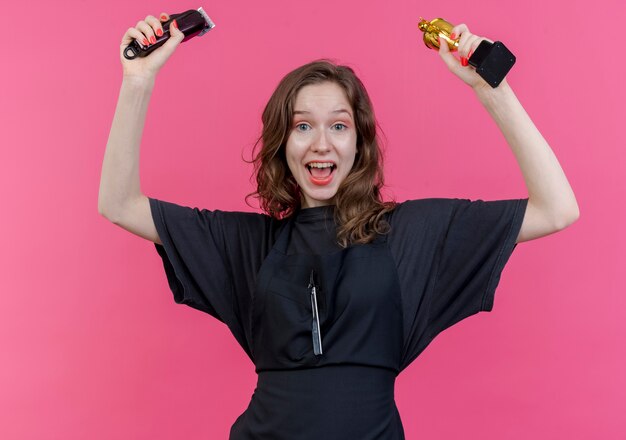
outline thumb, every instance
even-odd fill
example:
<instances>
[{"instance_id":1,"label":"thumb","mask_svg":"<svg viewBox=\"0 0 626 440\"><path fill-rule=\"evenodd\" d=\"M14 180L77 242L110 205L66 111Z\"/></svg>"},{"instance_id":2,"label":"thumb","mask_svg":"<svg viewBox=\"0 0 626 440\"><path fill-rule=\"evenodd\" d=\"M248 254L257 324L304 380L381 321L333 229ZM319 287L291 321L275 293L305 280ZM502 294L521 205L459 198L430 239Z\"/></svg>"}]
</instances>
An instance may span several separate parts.
<instances>
[{"instance_id":1,"label":"thumb","mask_svg":"<svg viewBox=\"0 0 626 440\"><path fill-rule=\"evenodd\" d=\"M439 34L439 50L438 52L440 56L448 66L449 68L453 68L455 64L456 58L452 54L449 49L448 42Z\"/></svg>"},{"instance_id":2,"label":"thumb","mask_svg":"<svg viewBox=\"0 0 626 440\"><path fill-rule=\"evenodd\" d=\"M443 37L444 36L440 35L438 36L439 40L439 46L440 44L439 52L442 53L447 53L449 52L449 48L447 42Z\"/></svg>"},{"instance_id":3,"label":"thumb","mask_svg":"<svg viewBox=\"0 0 626 440\"><path fill-rule=\"evenodd\" d=\"M177 25L176 20L172 20L169 27L170 38L163 45L170 45L173 50L185 37L184 32L180 31Z\"/></svg>"},{"instance_id":4,"label":"thumb","mask_svg":"<svg viewBox=\"0 0 626 440\"><path fill-rule=\"evenodd\" d=\"M155 52L161 54L158 56L163 57L163 62L167 61L172 54L180 43L181 43L185 36L183 32L179 30L175 24L175 19L170 23L168 31L170 35L160 48L156 49Z\"/></svg>"}]
</instances>

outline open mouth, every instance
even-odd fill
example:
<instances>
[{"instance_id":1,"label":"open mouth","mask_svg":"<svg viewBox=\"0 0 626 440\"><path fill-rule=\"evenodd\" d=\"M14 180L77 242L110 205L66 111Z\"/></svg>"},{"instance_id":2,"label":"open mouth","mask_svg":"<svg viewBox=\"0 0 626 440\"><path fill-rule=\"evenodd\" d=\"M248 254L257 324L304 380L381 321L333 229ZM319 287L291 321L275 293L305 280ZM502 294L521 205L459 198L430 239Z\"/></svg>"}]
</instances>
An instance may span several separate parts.
<instances>
[{"instance_id":1,"label":"open mouth","mask_svg":"<svg viewBox=\"0 0 626 440\"><path fill-rule=\"evenodd\" d=\"M331 164L330 166L326 165L321 167L319 166L314 166L310 164L307 164L306 167L312 177L319 180L324 180L331 176L336 169L337 168L336 164Z\"/></svg>"}]
</instances>

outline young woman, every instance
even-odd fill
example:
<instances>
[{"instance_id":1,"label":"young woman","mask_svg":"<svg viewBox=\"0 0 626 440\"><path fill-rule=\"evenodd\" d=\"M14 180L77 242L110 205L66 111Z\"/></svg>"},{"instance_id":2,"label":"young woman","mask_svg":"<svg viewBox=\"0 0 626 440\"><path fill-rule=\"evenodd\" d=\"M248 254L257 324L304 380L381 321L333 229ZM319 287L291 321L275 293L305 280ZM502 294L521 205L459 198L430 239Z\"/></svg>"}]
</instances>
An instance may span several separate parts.
<instances>
[{"instance_id":1,"label":"young woman","mask_svg":"<svg viewBox=\"0 0 626 440\"><path fill-rule=\"evenodd\" d=\"M288 72L273 93L262 115L263 129L254 163L258 186L254 194L260 201L264 214L190 208L143 195L139 185L139 145L148 102L156 74L184 37L172 22L169 41L148 56L130 61L121 56L124 78L104 160L99 202L100 212L116 224L155 243L176 302L187 304L224 322L255 365L259 380L249 405L231 427L230 439L404 439L402 424L394 400L394 380L440 332L475 313L492 310L495 291L503 269L517 243L562 230L579 216L574 195L553 153L522 108L505 80L494 90L465 62L457 60L442 43L439 54L452 73L471 86L505 135L519 163L530 193L529 198L491 201L435 198L391 202L382 200L383 172L374 114L366 89L350 68L321 59ZM120 51L134 39L148 40L162 32L163 13L160 21L150 15L124 34ZM460 38L459 56L467 58L483 39L470 33L464 24L453 29Z\"/></svg>"}]
</instances>

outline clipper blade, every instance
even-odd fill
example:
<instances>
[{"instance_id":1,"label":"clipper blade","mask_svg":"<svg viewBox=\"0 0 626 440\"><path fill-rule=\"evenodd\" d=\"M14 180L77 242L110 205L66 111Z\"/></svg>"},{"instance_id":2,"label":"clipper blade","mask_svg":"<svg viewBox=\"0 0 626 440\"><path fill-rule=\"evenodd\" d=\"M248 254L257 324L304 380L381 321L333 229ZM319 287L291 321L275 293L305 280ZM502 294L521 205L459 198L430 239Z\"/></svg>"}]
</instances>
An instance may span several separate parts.
<instances>
[{"instance_id":1,"label":"clipper blade","mask_svg":"<svg viewBox=\"0 0 626 440\"><path fill-rule=\"evenodd\" d=\"M202 7L201 7L196 10L204 17L206 25L203 29L197 36L201 36L208 32L210 30L215 27L215 25L208 15L203 9Z\"/></svg>"}]
</instances>

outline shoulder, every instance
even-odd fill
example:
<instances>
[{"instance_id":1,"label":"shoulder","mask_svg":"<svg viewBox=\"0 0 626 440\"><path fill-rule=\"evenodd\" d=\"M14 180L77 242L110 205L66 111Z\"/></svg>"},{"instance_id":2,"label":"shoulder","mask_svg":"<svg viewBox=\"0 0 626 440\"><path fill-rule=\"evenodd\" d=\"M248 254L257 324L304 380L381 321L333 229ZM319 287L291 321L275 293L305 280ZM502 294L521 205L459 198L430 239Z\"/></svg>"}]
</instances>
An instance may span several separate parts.
<instances>
[{"instance_id":1,"label":"shoulder","mask_svg":"<svg viewBox=\"0 0 626 440\"><path fill-rule=\"evenodd\" d=\"M187 229L195 228L215 232L222 231L226 234L231 233L257 234L270 233L280 227L283 222L264 213L210 209L171 202L153 198L149 198L154 213L159 213L156 217L166 223L171 227L179 227Z\"/></svg>"},{"instance_id":2,"label":"shoulder","mask_svg":"<svg viewBox=\"0 0 626 440\"><path fill-rule=\"evenodd\" d=\"M402 280L413 280L412 276L417 276L413 271L420 267L428 267L432 262L440 248L447 229L457 204L460 203L460 199L442 198L433 198L412 199L397 203L394 209L389 213L388 222L390 226L386 240L391 254L397 264Z\"/></svg>"},{"instance_id":3,"label":"shoulder","mask_svg":"<svg viewBox=\"0 0 626 440\"><path fill-rule=\"evenodd\" d=\"M396 203L395 207L389 214L387 220L389 227L387 241L394 255L411 254L422 251L427 252L430 245L435 245L445 233L456 206L463 199L439 198L423 198L421 199L414 199Z\"/></svg>"},{"instance_id":4,"label":"shoulder","mask_svg":"<svg viewBox=\"0 0 626 440\"><path fill-rule=\"evenodd\" d=\"M285 220L280 220L266 214L261 213L238 211L223 211L217 210L212 212L220 218L224 230L234 234L244 235L250 238L254 236L263 236L272 239L276 234L285 225Z\"/></svg>"},{"instance_id":5,"label":"shoulder","mask_svg":"<svg viewBox=\"0 0 626 440\"><path fill-rule=\"evenodd\" d=\"M395 207L389 214L388 221L392 227L395 225L400 226L414 222L425 222L435 220L439 222L443 219L450 217L456 206L470 200L454 198L423 198L408 200L397 203Z\"/></svg>"},{"instance_id":6,"label":"shoulder","mask_svg":"<svg viewBox=\"0 0 626 440\"><path fill-rule=\"evenodd\" d=\"M270 225L275 223L279 221L266 214L262 213L249 212L241 211L232 211L215 210L211 211L208 211L214 213L212 214L222 218L226 221L244 224Z\"/></svg>"}]
</instances>

